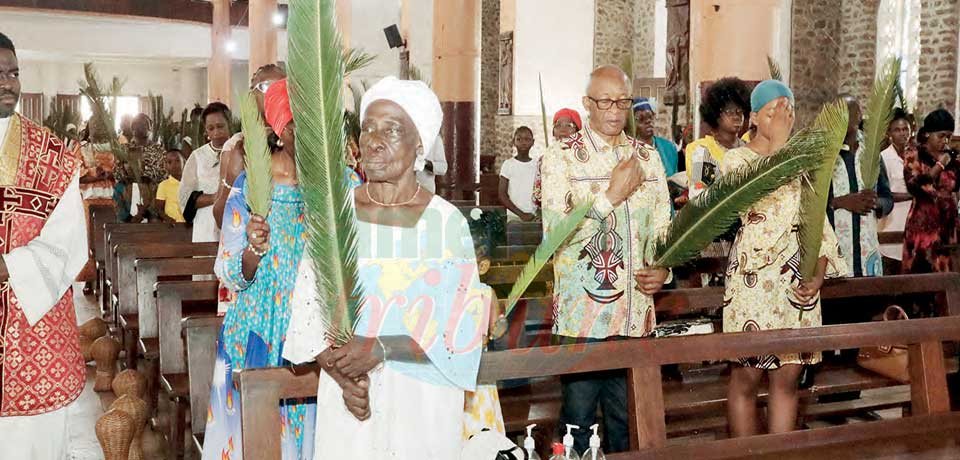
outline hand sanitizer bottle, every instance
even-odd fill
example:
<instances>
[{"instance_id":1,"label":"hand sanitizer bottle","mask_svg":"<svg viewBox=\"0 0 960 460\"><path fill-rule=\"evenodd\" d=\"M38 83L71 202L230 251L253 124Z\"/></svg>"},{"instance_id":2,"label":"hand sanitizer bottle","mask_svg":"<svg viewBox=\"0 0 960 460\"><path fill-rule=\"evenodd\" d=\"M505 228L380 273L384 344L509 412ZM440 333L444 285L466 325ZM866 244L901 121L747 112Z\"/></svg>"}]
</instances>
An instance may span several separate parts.
<instances>
[{"instance_id":1,"label":"hand sanitizer bottle","mask_svg":"<svg viewBox=\"0 0 960 460\"><path fill-rule=\"evenodd\" d=\"M535 449L535 442L532 436L532 430L537 424L531 424L526 427L527 435L523 443L523 449L527 452L527 456L528 460L541 460Z\"/></svg>"},{"instance_id":2,"label":"hand sanitizer bottle","mask_svg":"<svg viewBox=\"0 0 960 460\"><path fill-rule=\"evenodd\" d=\"M595 424L590 427L593 431L589 441L589 449L583 454L582 460L605 460L605 457L600 446L601 445L600 438L598 434L598 424Z\"/></svg>"},{"instance_id":3,"label":"hand sanitizer bottle","mask_svg":"<svg viewBox=\"0 0 960 460\"><path fill-rule=\"evenodd\" d=\"M567 433L563 437L564 452L565 456L565 460L581 460L580 457L574 448L574 440L571 432L573 428L574 429L580 429L579 425L566 424L567 429Z\"/></svg>"},{"instance_id":4,"label":"hand sanitizer bottle","mask_svg":"<svg viewBox=\"0 0 960 460\"><path fill-rule=\"evenodd\" d=\"M552 454L549 460L566 460L564 453L564 447L562 443L555 442L551 445L552 449Z\"/></svg>"}]
</instances>

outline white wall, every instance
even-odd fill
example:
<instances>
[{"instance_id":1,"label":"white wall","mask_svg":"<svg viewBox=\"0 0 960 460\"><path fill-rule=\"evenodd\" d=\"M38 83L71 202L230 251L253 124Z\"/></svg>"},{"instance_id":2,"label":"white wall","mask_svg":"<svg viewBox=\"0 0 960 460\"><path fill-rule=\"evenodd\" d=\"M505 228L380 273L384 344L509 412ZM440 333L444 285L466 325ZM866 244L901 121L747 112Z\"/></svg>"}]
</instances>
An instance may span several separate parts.
<instances>
[{"instance_id":1,"label":"white wall","mask_svg":"<svg viewBox=\"0 0 960 460\"><path fill-rule=\"evenodd\" d=\"M516 2L516 26L514 32L515 53L514 58L514 115L520 116L539 115L541 111L539 93L538 74L542 75L544 98L548 115L552 115L558 109L568 107L583 112L581 101L592 66L593 54L594 10L592 1L576 0L524 0Z\"/></svg>"},{"instance_id":2,"label":"white wall","mask_svg":"<svg viewBox=\"0 0 960 460\"><path fill-rule=\"evenodd\" d=\"M399 74L399 49L389 49L383 29L393 24L400 24L400 0L356 0L351 2L352 6L352 16L350 36L350 47L361 48L365 51L378 56L370 66L355 74L350 78L372 84L384 76ZM419 18L414 18L412 24L419 24Z\"/></svg>"},{"instance_id":3,"label":"white wall","mask_svg":"<svg viewBox=\"0 0 960 460\"><path fill-rule=\"evenodd\" d=\"M410 21L409 34L407 38L411 64L419 69L428 80L432 74L433 48L433 0L409 0L409 9Z\"/></svg>"}]
</instances>

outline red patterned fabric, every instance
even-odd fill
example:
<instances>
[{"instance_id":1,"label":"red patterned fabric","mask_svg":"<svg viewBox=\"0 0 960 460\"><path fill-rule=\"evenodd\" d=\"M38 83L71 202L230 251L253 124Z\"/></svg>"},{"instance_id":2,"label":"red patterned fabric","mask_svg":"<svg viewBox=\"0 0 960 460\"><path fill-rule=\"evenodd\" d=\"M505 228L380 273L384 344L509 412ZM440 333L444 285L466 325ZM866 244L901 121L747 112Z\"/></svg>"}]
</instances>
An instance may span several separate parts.
<instances>
[{"instance_id":1,"label":"red patterned fabric","mask_svg":"<svg viewBox=\"0 0 960 460\"><path fill-rule=\"evenodd\" d=\"M84 386L84 364L79 348L72 288L68 290L56 305L33 328L29 325L16 297L6 282L0 285L0 366L0 416L26 416L49 412L63 407L78 397ZM21 117L21 143L19 165L13 186L0 186L0 253L5 254L28 243L37 237L81 163L77 152L69 150L57 139L26 118Z\"/></svg>"}]
</instances>

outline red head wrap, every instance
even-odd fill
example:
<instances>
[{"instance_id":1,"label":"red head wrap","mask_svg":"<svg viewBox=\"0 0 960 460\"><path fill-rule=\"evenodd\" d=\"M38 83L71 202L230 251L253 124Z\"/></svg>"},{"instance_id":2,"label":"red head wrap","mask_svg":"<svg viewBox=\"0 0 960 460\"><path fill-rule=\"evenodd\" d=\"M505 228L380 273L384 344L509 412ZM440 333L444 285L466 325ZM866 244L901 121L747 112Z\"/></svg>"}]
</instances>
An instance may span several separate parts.
<instances>
[{"instance_id":1,"label":"red head wrap","mask_svg":"<svg viewBox=\"0 0 960 460\"><path fill-rule=\"evenodd\" d=\"M293 119L287 89L287 80L283 79L277 81L270 85L264 96L264 109L266 121L277 135L280 136L283 130Z\"/></svg>"},{"instance_id":2,"label":"red head wrap","mask_svg":"<svg viewBox=\"0 0 960 460\"><path fill-rule=\"evenodd\" d=\"M582 129L582 123L581 118L578 112L571 109L565 108L556 112L553 119L554 125L561 117L567 117L571 119L577 127L578 130Z\"/></svg>"}]
</instances>

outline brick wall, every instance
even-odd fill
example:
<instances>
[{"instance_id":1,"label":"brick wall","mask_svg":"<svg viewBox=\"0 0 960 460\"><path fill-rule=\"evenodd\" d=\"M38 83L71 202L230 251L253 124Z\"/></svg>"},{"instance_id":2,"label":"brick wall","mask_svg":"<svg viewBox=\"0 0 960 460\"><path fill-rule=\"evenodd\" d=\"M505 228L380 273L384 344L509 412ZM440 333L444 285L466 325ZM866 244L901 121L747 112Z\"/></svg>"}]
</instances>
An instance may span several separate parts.
<instances>
[{"instance_id":1,"label":"brick wall","mask_svg":"<svg viewBox=\"0 0 960 460\"><path fill-rule=\"evenodd\" d=\"M843 0L841 10L842 17L840 29L840 38L839 61L843 64L838 67L838 73L840 84L838 91L853 94L865 105L871 91L875 79L876 65L877 17L880 0Z\"/></svg>"},{"instance_id":2,"label":"brick wall","mask_svg":"<svg viewBox=\"0 0 960 460\"><path fill-rule=\"evenodd\" d=\"M595 0L594 66L610 64L632 68L634 43L634 0Z\"/></svg>"},{"instance_id":3,"label":"brick wall","mask_svg":"<svg viewBox=\"0 0 960 460\"><path fill-rule=\"evenodd\" d=\"M480 155L486 155L493 154L497 148L497 135L496 124L497 120L499 76L499 45L500 23L500 0L482 0L481 37L481 67L480 120Z\"/></svg>"},{"instance_id":4,"label":"brick wall","mask_svg":"<svg viewBox=\"0 0 960 460\"><path fill-rule=\"evenodd\" d=\"M956 111L958 60L958 32L958 17L960 10L957 0L921 0L921 19L918 99L916 113L921 118L941 105L952 112Z\"/></svg>"},{"instance_id":5,"label":"brick wall","mask_svg":"<svg viewBox=\"0 0 960 460\"><path fill-rule=\"evenodd\" d=\"M632 73L633 78L653 77L654 69L655 40L656 36L655 23L655 0L634 0L633 11L634 19L632 63L633 64Z\"/></svg>"},{"instance_id":6,"label":"brick wall","mask_svg":"<svg viewBox=\"0 0 960 460\"><path fill-rule=\"evenodd\" d=\"M796 97L796 126L807 126L815 117L823 103L835 98L838 92L837 72L841 65L839 58L840 50L842 7L841 2L836 0L794 0L793 4L791 85Z\"/></svg>"}]
</instances>

